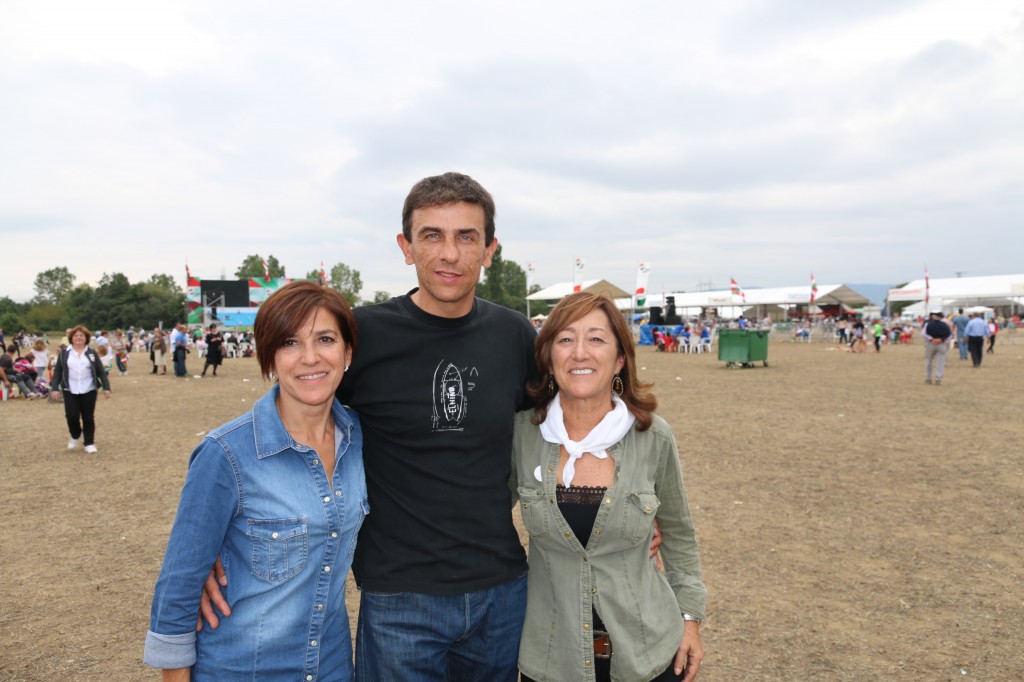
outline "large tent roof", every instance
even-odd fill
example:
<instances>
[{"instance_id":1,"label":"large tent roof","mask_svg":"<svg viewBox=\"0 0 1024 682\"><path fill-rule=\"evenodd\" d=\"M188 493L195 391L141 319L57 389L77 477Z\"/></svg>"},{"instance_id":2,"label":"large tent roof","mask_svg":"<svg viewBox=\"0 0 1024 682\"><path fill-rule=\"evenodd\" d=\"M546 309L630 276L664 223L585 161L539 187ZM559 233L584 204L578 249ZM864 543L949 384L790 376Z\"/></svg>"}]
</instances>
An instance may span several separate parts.
<instances>
[{"instance_id":1,"label":"large tent roof","mask_svg":"<svg viewBox=\"0 0 1024 682\"><path fill-rule=\"evenodd\" d=\"M984 302L989 302L996 305L1008 305L1015 300L1019 303L1024 297L1024 274L1011 275L955 278L929 279L927 291L925 279L914 280L899 288L889 290L888 300L892 302L913 301L923 301L927 295L933 303L945 305L962 304L971 305Z\"/></svg>"},{"instance_id":2,"label":"large tent roof","mask_svg":"<svg viewBox=\"0 0 1024 682\"><path fill-rule=\"evenodd\" d=\"M604 293L614 299L630 297L630 293L603 279L581 281L581 291L592 293ZM557 283L528 296L527 300L536 301L560 300L573 292L574 283L570 281Z\"/></svg>"},{"instance_id":3,"label":"large tent roof","mask_svg":"<svg viewBox=\"0 0 1024 682\"><path fill-rule=\"evenodd\" d=\"M811 285L744 290L745 297L733 294L730 289L699 292L678 293L662 295L648 295L647 305L664 307L667 296L673 296L675 308L699 308L733 306L748 308L760 305L765 306L776 305L781 306L810 305ZM816 305L841 305L845 308L857 308L871 304L869 299L845 285L837 284L827 285L819 285L815 301Z\"/></svg>"}]
</instances>

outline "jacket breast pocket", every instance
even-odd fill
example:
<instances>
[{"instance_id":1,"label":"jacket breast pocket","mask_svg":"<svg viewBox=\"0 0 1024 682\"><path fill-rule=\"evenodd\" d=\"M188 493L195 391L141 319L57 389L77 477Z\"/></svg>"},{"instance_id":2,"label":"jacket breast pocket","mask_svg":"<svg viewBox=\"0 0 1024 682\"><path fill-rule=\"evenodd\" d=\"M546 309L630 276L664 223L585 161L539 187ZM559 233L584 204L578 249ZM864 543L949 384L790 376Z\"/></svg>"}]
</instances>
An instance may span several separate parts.
<instances>
[{"instance_id":1,"label":"jacket breast pocket","mask_svg":"<svg viewBox=\"0 0 1024 682\"><path fill-rule=\"evenodd\" d=\"M294 517L283 519L247 519L247 534L252 544L252 562L251 571L254 576L275 583L283 582L295 576L302 571L308 561L308 525L304 517Z\"/></svg>"},{"instance_id":2,"label":"jacket breast pocket","mask_svg":"<svg viewBox=\"0 0 1024 682\"><path fill-rule=\"evenodd\" d=\"M550 514L547 507L550 503L545 497L544 491L539 489L519 486L518 493L523 522L531 537L544 537L550 532Z\"/></svg>"},{"instance_id":3,"label":"jacket breast pocket","mask_svg":"<svg viewBox=\"0 0 1024 682\"><path fill-rule=\"evenodd\" d=\"M654 519L660 503L655 493L634 492L628 494L625 506L622 530L622 535L626 540L635 545L646 541L650 534Z\"/></svg>"}]
</instances>

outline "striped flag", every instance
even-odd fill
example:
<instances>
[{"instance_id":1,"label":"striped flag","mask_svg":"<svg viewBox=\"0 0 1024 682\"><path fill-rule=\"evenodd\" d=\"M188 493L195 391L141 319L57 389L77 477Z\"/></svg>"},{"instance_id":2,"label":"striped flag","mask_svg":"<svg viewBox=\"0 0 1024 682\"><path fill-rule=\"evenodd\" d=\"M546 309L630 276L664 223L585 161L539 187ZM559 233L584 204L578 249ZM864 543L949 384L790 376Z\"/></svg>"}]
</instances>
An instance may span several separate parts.
<instances>
[{"instance_id":1,"label":"striped flag","mask_svg":"<svg viewBox=\"0 0 1024 682\"><path fill-rule=\"evenodd\" d=\"M635 295L636 302L635 307L644 307L646 304L646 288L648 283L650 270L650 265L640 261L638 268Z\"/></svg>"},{"instance_id":2,"label":"striped flag","mask_svg":"<svg viewBox=\"0 0 1024 682\"><path fill-rule=\"evenodd\" d=\"M264 278L266 282L270 282L270 273L268 265L266 259L262 259L262 264L264 271Z\"/></svg>"},{"instance_id":3,"label":"striped flag","mask_svg":"<svg viewBox=\"0 0 1024 682\"><path fill-rule=\"evenodd\" d=\"M735 295L741 296L742 301L746 303L745 294L734 278L730 278L731 286L731 291L732 295L737 296Z\"/></svg>"},{"instance_id":4,"label":"striped flag","mask_svg":"<svg viewBox=\"0 0 1024 682\"><path fill-rule=\"evenodd\" d=\"M816 300L818 289L815 277L812 271L811 276L810 306L814 306Z\"/></svg>"},{"instance_id":5,"label":"striped flag","mask_svg":"<svg viewBox=\"0 0 1024 682\"><path fill-rule=\"evenodd\" d=\"M585 260L580 257L575 258L573 285L573 293L580 292L583 279L583 275Z\"/></svg>"},{"instance_id":6,"label":"striped flag","mask_svg":"<svg viewBox=\"0 0 1024 682\"><path fill-rule=\"evenodd\" d=\"M527 292L529 292L533 282L533 274L535 269L532 263L528 262L526 270L526 278Z\"/></svg>"},{"instance_id":7,"label":"striped flag","mask_svg":"<svg viewBox=\"0 0 1024 682\"><path fill-rule=\"evenodd\" d=\"M925 308L927 313L930 301L930 284L928 270L927 265L925 265Z\"/></svg>"},{"instance_id":8,"label":"striped flag","mask_svg":"<svg viewBox=\"0 0 1024 682\"><path fill-rule=\"evenodd\" d=\"M324 264L321 259L321 265L319 273L319 283L322 287L326 285L326 274Z\"/></svg>"}]
</instances>

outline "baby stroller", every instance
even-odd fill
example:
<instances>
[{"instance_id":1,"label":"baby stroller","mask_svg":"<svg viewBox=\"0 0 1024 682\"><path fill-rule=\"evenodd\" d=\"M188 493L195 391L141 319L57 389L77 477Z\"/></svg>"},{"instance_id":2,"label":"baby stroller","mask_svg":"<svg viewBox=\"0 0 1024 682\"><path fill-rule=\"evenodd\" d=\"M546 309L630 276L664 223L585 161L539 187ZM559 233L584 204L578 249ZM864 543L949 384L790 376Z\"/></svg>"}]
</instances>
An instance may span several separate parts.
<instances>
[{"instance_id":1,"label":"baby stroller","mask_svg":"<svg viewBox=\"0 0 1024 682\"><path fill-rule=\"evenodd\" d=\"M41 396L47 397L51 390L49 383L43 378L39 378L35 384L34 391Z\"/></svg>"}]
</instances>

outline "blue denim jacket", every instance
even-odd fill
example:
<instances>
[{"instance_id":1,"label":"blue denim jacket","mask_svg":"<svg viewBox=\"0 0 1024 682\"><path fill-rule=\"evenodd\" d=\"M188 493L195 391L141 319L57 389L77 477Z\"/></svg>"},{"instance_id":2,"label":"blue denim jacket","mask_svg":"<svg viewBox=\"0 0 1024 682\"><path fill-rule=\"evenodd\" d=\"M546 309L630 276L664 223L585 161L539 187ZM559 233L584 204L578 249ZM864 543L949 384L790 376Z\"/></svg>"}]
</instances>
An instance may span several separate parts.
<instances>
[{"instance_id":1,"label":"blue denim jacket","mask_svg":"<svg viewBox=\"0 0 1024 682\"><path fill-rule=\"evenodd\" d=\"M248 413L209 433L193 453L152 604L150 629L146 638L144 662L156 668L193 667L192 680L283 679L327 681L352 680L352 649L348 616L345 605L345 584L360 527L369 510L362 457L362 433L357 415L335 400L331 411L336 425L336 465L331 486L316 451L295 442L282 425L275 402L279 389L276 385ZM215 630L205 626L199 634L194 629L203 584L217 556L221 558L229 581L225 593L233 613Z\"/></svg>"}]
</instances>

